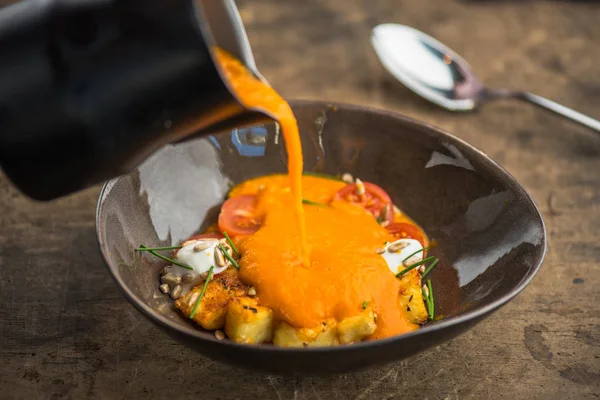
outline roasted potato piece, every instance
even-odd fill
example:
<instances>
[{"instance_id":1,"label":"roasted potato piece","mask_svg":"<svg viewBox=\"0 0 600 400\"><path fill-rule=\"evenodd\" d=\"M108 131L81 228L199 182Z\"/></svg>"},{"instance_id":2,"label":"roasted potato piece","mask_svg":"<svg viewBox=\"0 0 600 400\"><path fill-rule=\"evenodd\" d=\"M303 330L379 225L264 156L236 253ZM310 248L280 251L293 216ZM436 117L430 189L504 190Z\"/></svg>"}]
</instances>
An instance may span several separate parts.
<instances>
[{"instance_id":1,"label":"roasted potato piece","mask_svg":"<svg viewBox=\"0 0 600 400\"><path fill-rule=\"evenodd\" d=\"M225 332L232 341L240 343L257 344L270 341L273 335L273 311L266 307L258 305L257 299L246 297L233 298L229 304L228 312L226 317Z\"/></svg>"},{"instance_id":2,"label":"roasted potato piece","mask_svg":"<svg viewBox=\"0 0 600 400\"><path fill-rule=\"evenodd\" d=\"M331 319L322 322L319 326L312 328L295 328L284 322L280 322L277 326L274 333L273 343L278 346L285 347L314 347L333 346L338 344L336 325L335 320Z\"/></svg>"},{"instance_id":3,"label":"roasted potato piece","mask_svg":"<svg viewBox=\"0 0 600 400\"><path fill-rule=\"evenodd\" d=\"M209 283L194 316L193 320L207 330L214 330L224 328L229 302L234 297L243 296L247 294L248 288L244 283L239 280L238 273L232 266L221 273L214 276ZM186 317L190 315L204 284L194 287L194 288L175 302L175 307L181 311Z\"/></svg>"},{"instance_id":4,"label":"roasted potato piece","mask_svg":"<svg viewBox=\"0 0 600 400\"><path fill-rule=\"evenodd\" d=\"M369 307L359 314L359 315L343 319L337 326L337 333L340 344L348 344L361 341L374 333L376 329L376 319L372 309Z\"/></svg>"},{"instance_id":5,"label":"roasted potato piece","mask_svg":"<svg viewBox=\"0 0 600 400\"><path fill-rule=\"evenodd\" d=\"M400 280L401 287L399 294L399 301L406 314L409 321L416 324L420 324L426 321L428 317L428 313L424 303L424 301L421 289L421 276L417 270L413 269L404 275Z\"/></svg>"}]
</instances>

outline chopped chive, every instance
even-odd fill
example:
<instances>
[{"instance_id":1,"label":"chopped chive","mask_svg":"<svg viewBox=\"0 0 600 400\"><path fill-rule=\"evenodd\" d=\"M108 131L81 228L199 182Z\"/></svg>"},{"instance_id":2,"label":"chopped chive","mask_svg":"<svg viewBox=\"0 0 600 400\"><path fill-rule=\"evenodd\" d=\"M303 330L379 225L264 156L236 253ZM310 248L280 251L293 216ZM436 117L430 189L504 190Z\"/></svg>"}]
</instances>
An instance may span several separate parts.
<instances>
[{"instance_id":1,"label":"chopped chive","mask_svg":"<svg viewBox=\"0 0 600 400\"><path fill-rule=\"evenodd\" d=\"M176 265L189 270L193 270L193 268L192 267L178 262L162 255L143 245L140 245L140 248L148 251L153 255L157 257L174 265Z\"/></svg>"},{"instance_id":2,"label":"chopped chive","mask_svg":"<svg viewBox=\"0 0 600 400\"><path fill-rule=\"evenodd\" d=\"M425 291L426 290L422 288L422 293L424 302L425 302L428 314L430 315L431 309L431 302L429 298L429 293ZM427 290L429 290L428 287Z\"/></svg>"},{"instance_id":3,"label":"chopped chive","mask_svg":"<svg viewBox=\"0 0 600 400\"><path fill-rule=\"evenodd\" d=\"M241 256L239 252L229 236L226 231L223 231L223 235L224 235L227 241L231 247L233 251L234 251L238 258L241 258Z\"/></svg>"},{"instance_id":4,"label":"chopped chive","mask_svg":"<svg viewBox=\"0 0 600 400\"><path fill-rule=\"evenodd\" d=\"M397 277L399 277L405 274L411 270L430 261L432 261L436 258L433 256L431 256L424 259L409 266L403 270L399 272L396 276Z\"/></svg>"},{"instance_id":5,"label":"chopped chive","mask_svg":"<svg viewBox=\"0 0 600 400\"><path fill-rule=\"evenodd\" d=\"M322 203L316 202L306 199L302 199L302 203L305 204L319 206L327 206L327 205Z\"/></svg>"},{"instance_id":6,"label":"chopped chive","mask_svg":"<svg viewBox=\"0 0 600 400\"><path fill-rule=\"evenodd\" d=\"M429 318L431 320L433 320L435 315L435 307L433 293L432 287L431 280L427 280L427 284L429 291L429 305L430 303Z\"/></svg>"},{"instance_id":7,"label":"chopped chive","mask_svg":"<svg viewBox=\"0 0 600 400\"><path fill-rule=\"evenodd\" d=\"M183 247L181 246L172 246L158 247L150 248L143 246L145 247L140 247L135 249L135 251L156 251L167 250L180 249Z\"/></svg>"},{"instance_id":8,"label":"chopped chive","mask_svg":"<svg viewBox=\"0 0 600 400\"><path fill-rule=\"evenodd\" d=\"M419 253L419 252L423 252L429 250L429 247L425 247L421 249L416 251L408 256L403 260L401 261L403 262L409 259L413 256Z\"/></svg>"},{"instance_id":9,"label":"chopped chive","mask_svg":"<svg viewBox=\"0 0 600 400\"><path fill-rule=\"evenodd\" d=\"M366 301L364 301L362 305L362 308L365 309L367 308L368 302Z\"/></svg>"},{"instance_id":10,"label":"chopped chive","mask_svg":"<svg viewBox=\"0 0 600 400\"><path fill-rule=\"evenodd\" d=\"M422 275L422 279L426 279L424 278L435 268L439 261L438 257L437 259L436 257L434 260L427 268L423 273Z\"/></svg>"},{"instance_id":11,"label":"chopped chive","mask_svg":"<svg viewBox=\"0 0 600 400\"><path fill-rule=\"evenodd\" d=\"M381 216L378 216L376 219L377 223L380 224L382 223L383 219Z\"/></svg>"},{"instance_id":12,"label":"chopped chive","mask_svg":"<svg viewBox=\"0 0 600 400\"><path fill-rule=\"evenodd\" d=\"M190 314L189 319L193 319L196 313L199 306L201 300L207 287L210 280L213 274L214 267L212 264L208 272L208 274L206 280L197 300L191 313Z\"/></svg>"},{"instance_id":13,"label":"chopped chive","mask_svg":"<svg viewBox=\"0 0 600 400\"><path fill-rule=\"evenodd\" d=\"M222 244L219 243L218 246L220 250L221 250L223 254L232 264L238 271L240 268L239 264L233 259L229 253Z\"/></svg>"}]
</instances>

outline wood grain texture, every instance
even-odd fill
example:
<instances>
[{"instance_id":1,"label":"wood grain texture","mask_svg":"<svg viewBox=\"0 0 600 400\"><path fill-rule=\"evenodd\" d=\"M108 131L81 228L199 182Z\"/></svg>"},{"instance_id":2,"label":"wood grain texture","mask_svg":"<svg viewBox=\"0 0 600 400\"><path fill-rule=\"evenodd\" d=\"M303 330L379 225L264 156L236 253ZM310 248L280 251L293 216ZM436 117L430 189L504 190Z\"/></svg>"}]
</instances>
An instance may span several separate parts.
<instances>
[{"instance_id":1,"label":"wood grain texture","mask_svg":"<svg viewBox=\"0 0 600 400\"><path fill-rule=\"evenodd\" d=\"M527 104L508 102L489 105L475 114L452 114L438 109L417 98L387 75L376 59L369 45L370 28L381 22L401 22L426 31L463 54L486 83L523 88L599 117L600 3L549 1L369 0L243 0L239 3L261 71L284 96L360 103L397 111L439 126L476 145L506 167L525 186L540 207L547 223L550 247L542 271L519 297L468 333L444 345L386 368L335 377L294 379L248 373L214 363L180 346L154 327L123 298L109 276L97 250L94 227L94 212L98 187L51 204L34 203L20 196L2 176L0 185L0 398L31 399L85 398L314 399L386 399L405 398L452 399L532 399L597 398L600 392L600 137Z\"/></svg>"}]
</instances>

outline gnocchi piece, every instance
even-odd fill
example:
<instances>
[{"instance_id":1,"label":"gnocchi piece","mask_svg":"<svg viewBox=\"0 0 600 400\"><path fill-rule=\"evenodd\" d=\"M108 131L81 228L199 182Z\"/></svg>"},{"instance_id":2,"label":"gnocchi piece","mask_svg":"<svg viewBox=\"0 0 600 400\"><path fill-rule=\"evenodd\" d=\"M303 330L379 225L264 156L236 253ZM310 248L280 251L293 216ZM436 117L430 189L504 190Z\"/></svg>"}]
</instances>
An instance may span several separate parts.
<instances>
[{"instance_id":1,"label":"gnocchi piece","mask_svg":"<svg viewBox=\"0 0 600 400\"><path fill-rule=\"evenodd\" d=\"M374 333L376 329L376 318L370 306L358 315L345 318L337 325L337 333L340 344L348 344L358 342L363 340Z\"/></svg>"},{"instance_id":2,"label":"gnocchi piece","mask_svg":"<svg viewBox=\"0 0 600 400\"><path fill-rule=\"evenodd\" d=\"M330 319L322 322L319 326L312 328L295 328L284 322L280 322L277 326L274 333L273 343L278 346L285 347L314 347L333 346L339 344L337 337L336 323L334 319Z\"/></svg>"},{"instance_id":3,"label":"gnocchi piece","mask_svg":"<svg viewBox=\"0 0 600 400\"><path fill-rule=\"evenodd\" d=\"M258 344L271 341L273 334L273 311L266 307L258 305L257 299L246 297L239 297L231 300L226 318L225 327L225 332L232 341L240 343L253 344Z\"/></svg>"},{"instance_id":4,"label":"gnocchi piece","mask_svg":"<svg viewBox=\"0 0 600 400\"><path fill-rule=\"evenodd\" d=\"M237 269L229 268L219 274L215 275L208 284L193 319L198 324L207 330L212 330L221 329L224 327L230 301L234 297L242 296L246 295L249 287L239 280ZM175 302L175 307L181 311L187 318L191 313L196 303L203 286L203 284L199 284Z\"/></svg>"},{"instance_id":5,"label":"gnocchi piece","mask_svg":"<svg viewBox=\"0 0 600 400\"><path fill-rule=\"evenodd\" d=\"M400 284L399 301L409 321L415 324L421 324L427 321L428 315L421 289L421 275L415 268L404 275L400 280Z\"/></svg>"}]
</instances>

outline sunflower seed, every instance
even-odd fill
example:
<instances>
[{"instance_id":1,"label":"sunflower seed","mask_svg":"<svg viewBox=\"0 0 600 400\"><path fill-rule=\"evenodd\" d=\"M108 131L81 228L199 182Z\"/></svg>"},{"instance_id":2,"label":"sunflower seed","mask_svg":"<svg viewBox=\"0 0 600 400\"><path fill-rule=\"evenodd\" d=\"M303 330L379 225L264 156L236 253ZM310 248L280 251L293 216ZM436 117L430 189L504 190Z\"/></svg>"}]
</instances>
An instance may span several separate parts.
<instances>
[{"instance_id":1,"label":"sunflower seed","mask_svg":"<svg viewBox=\"0 0 600 400\"><path fill-rule=\"evenodd\" d=\"M410 244L406 242L397 242L392 244L388 247L388 251L392 253L395 253L400 251L409 246Z\"/></svg>"},{"instance_id":2,"label":"sunflower seed","mask_svg":"<svg viewBox=\"0 0 600 400\"><path fill-rule=\"evenodd\" d=\"M177 285L181 283L181 277L171 273L167 273L167 274L161 277L161 281L163 284L167 284L172 287Z\"/></svg>"},{"instance_id":3,"label":"sunflower seed","mask_svg":"<svg viewBox=\"0 0 600 400\"><path fill-rule=\"evenodd\" d=\"M196 245L193 247L193 251L196 252L201 252L211 247L213 243L209 242L211 241L206 241L202 240L204 241L198 241Z\"/></svg>"},{"instance_id":4,"label":"sunflower seed","mask_svg":"<svg viewBox=\"0 0 600 400\"><path fill-rule=\"evenodd\" d=\"M383 254L387 251L386 250L385 248L380 248L376 250L376 253L379 254Z\"/></svg>"},{"instance_id":5,"label":"sunflower seed","mask_svg":"<svg viewBox=\"0 0 600 400\"><path fill-rule=\"evenodd\" d=\"M251 287L248 291L248 295L251 296L256 296L257 293L255 288L253 287Z\"/></svg>"},{"instance_id":6,"label":"sunflower seed","mask_svg":"<svg viewBox=\"0 0 600 400\"><path fill-rule=\"evenodd\" d=\"M187 303L190 307L194 306L199 296L199 292L197 291L190 295L190 296Z\"/></svg>"},{"instance_id":7,"label":"sunflower seed","mask_svg":"<svg viewBox=\"0 0 600 400\"><path fill-rule=\"evenodd\" d=\"M426 267L424 264L422 265L418 268L419 273L423 274L425 271Z\"/></svg>"},{"instance_id":8,"label":"sunflower seed","mask_svg":"<svg viewBox=\"0 0 600 400\"><path fill-rule=\"evenodd\" d=\"M352 175L348 173L344 173L342 176L342 181L348 184L349 184L353 183L353 179Z\"/></svg>"},{"instance_id":9,"label":"sunflower seed","mask_svg":"<svg viewBox=\"0 0 600 400\"><path fill-rule=\"evenodd\" d=\"M405 267L409 267L422 260L421 259L418 255L417 255L415 255L406 260L402 262Z\"/></svg>"},{"instance_id":10,"label":"sunflower seed","mask_svg":"<svg viewBox=\"0 0 600 400\"><path fill-rule=\"evenodd\" d=\"M230 246L228 241L224 238L222 239L220 239L219 242L229 253L230 254L232 254L232 250Z\"/></svg>"},{"instance_id":11,"label":"sunflower seed","mask_svg":"<svg viewBox=\"0 0 600 400\"><path fill-rule=\"evenodd\" d=\"M164 267L161 271L160 274L162 276L163 276L167 274L171 271L172 268L169 266Z\"/></svg>"},{"instance_id":12,"label":"sunflower seed","mask_svg":"<svg viewBox=\"0 0 600 400\"><path fill-rule=\"evenodd\" d=\"M429 296L429 290L427 286L428 285L424 285L423 284L422 289L424 296L428 298Z\"/></svg>"},{"instance_id":13,"label":"sunflower seed","mask_svg":"<svg viewBox=\"0 0 600 400\"><path fill-rule=\"evenodd\" d=\"M176 285L171 291L171 296L173 300L176 300L181 296L182 292L183 289L181 285Z\"/></svg>"},{"instance_id":14,"label":"sunflower seed","mask_svg":"<svg viewBox=\"0 0 600 400\"><path fill-rule=\"evenodd\" d=\"M188 273L183 275L182 276L182 282L187 284L192 283L197 279L197 275L196 274Z\"/></svg>"},{"instance_id":15,"label":"sunflower seed","mask_svg":"<svg viewBox=\"0 0 600 400\"><path fill-rule=\"evenodd\" d=\"M356 194L360 196L366 195L365 194L365 190L364 183L358 178L357 177L355 182L356 186Z\"/></svg>"},{"instance_id":16,"label":"sunflower seed","mask_svg":"<svg viewBox=\"0 0 600 400\"><path fill-rule=\"evenodd\" d=\"M169 292L169 285L167 284L161 284L159 287L160 291L165 294L168 294Z\"/></svg>"},{"instance_id":17,"label":"sunflower seed","mask_svg":"<svg viewBox=\"0 0 600 400\"><path fill-rule=\"evenodd\" d=\"M222 251L220 249L216 248L214 258L215 258L215 262L217 265L217 267L222 267L226 265L226 261Z\"/></svg>"},{"instance_id":18,"label":"sunflower seed","mask_svg":"<svg viewBox=\"0 0 600 400\"><path fill-rule=\"evenodd\" d=\"M218 340L222 340L226 337L225 336L224 332L220 330L216 330L215 332L215 336L217 339Z\"/></svg>"}]
</instances>

